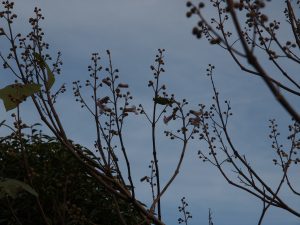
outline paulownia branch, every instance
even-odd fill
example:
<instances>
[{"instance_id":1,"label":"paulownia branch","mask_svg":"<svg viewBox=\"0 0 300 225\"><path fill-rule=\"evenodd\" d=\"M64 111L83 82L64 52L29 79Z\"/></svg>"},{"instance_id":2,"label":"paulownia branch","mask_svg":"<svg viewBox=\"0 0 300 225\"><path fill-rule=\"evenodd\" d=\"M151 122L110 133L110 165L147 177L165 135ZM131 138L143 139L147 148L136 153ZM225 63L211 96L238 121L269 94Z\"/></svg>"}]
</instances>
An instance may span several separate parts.
<instances>
[{"instance_id":1,"label":"paulownia branch","mask_svg":"<svg viewBox=\"0 0 300 225\"><path fill-rule=\"evenodd\" d=\"M153 112L151 122L152 149L153 161L154 161L155 169L156 177L155 175L156 181L156 196L158 196L161 194L160 183L160 177L157 153L156 138L156 131L157 115L156 117L157 109L157 104L158 104L155 100L153 103ZM159 80L161 72L163 72L162 67L164 65L163 56L163 51L165 50L159 50L159 55L156 56L157 68L153 67L152 68L154 71L155 85L151 85L154 89L154 99L158 98L159 96ZM152 203L156 202L150 207L150 212L152 212L155 207L156 203L157 205L158 218L161 219L161 202L159 197L157 200Z\"/></svg>"},{"instance_id":2,"label":"paulownia branch","mask_svg":"<svg viewBox=\"0 0 300 225\"><path fill-rule=\"evenodd\" d=\"M235 163L234 160L226 150L225 152L230 164L232 164L239 175L243 177L247 181L247 185L250 185L258 194L245 187L242 187L230 180L221 166L216 155L215 148L209 133L206 126L204 126L204 133L206 136L205 140L208 142L211 153L216 163L218 168L222 174L229 183L242 189L252 194L271 205L284 209L288 211L297 216L300 216L300 213L291 208L279 198L278 193L285 179L287 171L287 165L285 165L284 170L285 171L279 184L276 190L277 191L273 191L254 170L249 164L246 160L235 148L228 133L225 120L224 119L219 100L218 93L216 90L214 83L212 79L211 70L209 70L210 75L214 93L214 99L216 103L216 112L220 120L222 129L224 133L226 140L234 154L234 158L236 158L247 170L250 175L250 179L239 168ZM214 131L218 137L220 142L223 146L224 151L226 147L223 143L221 135L218 131L218 127L213 124ZM254 182L254 177L263 187L262 191ZM270 196L265 194L267 190ZM204 116L202 123L205 123ZM291 149L290 154L291 156L292 151ZM240 180L245 184L244 181Z\"/></svg>"},{"instance_id":3,"label":"paulownia branch","mask_svg":"<svg viewBox=\"0 0 300 225\"><path fill-rule=\"evenodd\" d=\"M294 13L293 6L292 8L290 0L286 0L287 7L288 13L289 18L293 33L295 39L299 49L300 47L300 42L299 35L300 37L299 31L299 27L298 29L297 23L299 23L299 21L297 21L297 19Z\"/></svg>"},{"instance_id":4,"label":"paulownia branch","mask_svg":"<svg viewBox=\"0 0 300 225\"><path fill-rule=\"evenodd\" d=\"M240 68L241 70L251 74L256 75L261 77L262 76L259 72L246 67L238 58L237 56L244 58L248 57L244 54L245 53L240 52L235 48L233 48L233 44L238 41L236 41L232 44L230 44L226 34L225 35L224 24L219 14L219 23L218 28L221 32L221 35L210 25L201 12L201 10L196 8L194 5L193 7L195 10L194 14L198 15L203 25L204 23L207 28L207 30L208 34L213 33L214 37L210 36L212 40L218 40L217 44L223 43L226 47L225 49L227 50L233 59ZM298 96L300 96L300 92L292 89L271 77L268 77L270 81L275 84L279 87L289 92ZM216 5L219 13L221 9L219 4ZM239 37L239 41L244 38L243 35ZM280 45L280 44L276 38L275 39L282 49L284 48ZM252 50L249 51L253 54L254 54Z\"/></svg>"},{"instance_id":5,"label":"paulownia branch","mask_svg":"<svg viewBox=\"0 0 300 225\"><path fill-rule=\"evenodd\" d=\"M186 132L186 123L183 111L181 106L179 104L178 106L179 110L182 117L182 126L183 132L182 130L183 136L183 144L180 157L176 167L173 174L161 191L158 195L157 193L156 199L153 202L151 208L150 206L150 211L154 209L155 206L161 198L164 193L166 192L169 187L173 182L178 174L184 158L186 152L188 141L187 135Z\"/></svg>"},{"instance_id":6,"label":"paulownia branch","mask_svg":"<svg viewBox=\"0 0 300 225\"><path fill-rule=\"evenodd\" d=\"M135 198L135 194L133 181L132 179L130 162L129 161L124 143L122 135L120 121L119 122L117 99L118 98L116 95L115 80L114 71L113 69L111 56L110 51L107 51L107 52L109 59L109 69L108 71L112 79L111 88L113 96L114 109L115 115L115 121L117 128L119 140L121 147L122 152L125 160L127 169L128 179L130 183L132 193L132 197L133 199Z\"/></svg>"},{"instance_id":7,"label":"paulownia branch","mask_svg":"<svg viewBox=\"0 0 300 225\"><path fill-rule=\"evenodd\" d=\"M63 127L52 101L50 90L47 86L46 80L47 76L46 71L42 68L37 69L37 64L33 63L33 66L36 72L37 80L41 71L43 83L46 87L46 88L36 95L31 96L34 104L42 120L45 124L53 133L57 138L75 157L80 163L84 165L90 175L96 179L101 185L116 197L126 200L128 202L133 204L135 208L152 222L155 224L159 224L162 225L163 223L145 209L138 201L134 199L132 194L128 191L126 187L114 178L102 173L98 170L98 166L96 162L85 155L71 143L66 134ZM9 22L10 42L12 47L12 51L14 55L14 59L16 63L19 70L22 81L25 85L28 81L28 74L24 73L23 68L19 60L17 51L16 50L15 39L13 39L12 30ZM35 42L34 46L37 47L38 54L42 56L43 48L44 44L41 44L39 37ZM39 29L38 22L34 28ZM40 105L39 100L44 106ZM38 9L36 12L38 13ZM34 51L34 47L32 51ZM46 110L45 112L43 108Z\"/></svg>"},{"instance_id":8,"label":"paulownia branch","mask_svg":"<svg viewBox=\"0 0 300 225\"><path fill-rule=\"evenodd\" d=\"M300 122L300 117L299 115L282 94L279 92L278 88L274 86L274 85L270 79L270 77L262 67L255 56L252 54L244 38L242 38L241 37L241 42L244 50L246 54L248 61L256 70L262 77L274 96L277 100L289 113L297 122ZM227 0L228 8L233 20L233 22L239 36L243 37L243 34L241 28L240 23L235 12L232 0Z\"/></svg>"}]
</instances>

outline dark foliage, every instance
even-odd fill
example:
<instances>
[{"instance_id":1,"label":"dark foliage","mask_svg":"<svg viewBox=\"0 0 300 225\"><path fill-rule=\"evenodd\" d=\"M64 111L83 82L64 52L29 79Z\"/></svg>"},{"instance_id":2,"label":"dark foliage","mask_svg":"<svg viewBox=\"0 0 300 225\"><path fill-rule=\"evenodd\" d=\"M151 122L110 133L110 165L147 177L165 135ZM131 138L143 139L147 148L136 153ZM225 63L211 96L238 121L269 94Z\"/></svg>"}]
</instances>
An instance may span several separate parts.
<instances>
[{"instance_id":1,"label":"dark foliage","mask_svg":"<svg viewBox=\"0 0 300 225\"><path fill-rule=\"evenodd\" d=\"M23 139L29 166L32 183L32 187L39 193L39 198L49 224L90 224L115 225L120 224L120 216L115 208L120 207L120 212L128 224L138 224L139 217L131 204L119 199L118 200L109 193L91 176L86 171L80 163L58 141L52 138L47 137L42 140L37 138L32 142L27 139ZM25 191L20 191L15 199L7 197L0 200L0 224L44 224L43 219L36 204L36 198ZM9 140L0 144L0 177L5 178L11 178L19 180L29 184L28 176L24 167L23 162L24 153L20 150L18 141L14 140ZM88 150L78 145L76 146L86 153L93 154Z\"/></svg>"}]
</instances>

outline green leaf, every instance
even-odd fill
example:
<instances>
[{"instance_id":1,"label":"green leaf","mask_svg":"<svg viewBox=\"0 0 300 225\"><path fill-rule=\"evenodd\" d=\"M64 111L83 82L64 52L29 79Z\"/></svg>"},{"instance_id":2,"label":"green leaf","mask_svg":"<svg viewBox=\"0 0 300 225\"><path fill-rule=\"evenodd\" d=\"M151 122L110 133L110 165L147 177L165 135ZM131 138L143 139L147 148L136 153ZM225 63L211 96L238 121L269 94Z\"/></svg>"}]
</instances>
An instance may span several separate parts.
<instances>
[{"instance_id":1,"label":"green leaf","mask_svg":"<svg viewBox=\"0 0 300 225\"><path fill-rule=\"evenodd\" d=\"M13 198L16 198L18 193L21 191L26 191L31 194L37 197L38 197L38 193L31 187L27 184L23 182L13 179L5 178L4 180L0 182L0 199L7 195Z\"/></svg>"},{"instance_id":2,"label":"green leaf","mask_svg":"<svg viewBox=\"0 0 300 225\"><path fill-rule=\"evenodd\" d=\"M37 53L33 53L34 56L38 64L42 69L46 68L47 72L48 79L47 80L45 84L46 85L46 89L50 90L53 85L55 81L55 79L54 75L47 64L44 60L41 55Z\"/></svg>"},{"instance_id":3,"label":"green leaf","mask_svg":"<svg viewBox=\"0 0 300 225\"><path fill-rule=\"evenodd\" d=\"M173 99L172 99L161 97L159 96L153 99L155 103L162 105L170 105L175 102L174 101Z\"/></svg>"},{"instance_id":4,"label":"green leaf","mask_svg":"<svg viewBox=\"0 0 300 225\"><path fill-rule=\"evenodd\" d=\"M30 96L39 91L40 91L41 85L33 83L28 84L24 84L16 83L17 84L13 84L9 85L2 89L0 89L0 97L3 101L7 112L8 111L15 108L29 96Z\"/></svg>"}]
</instances>

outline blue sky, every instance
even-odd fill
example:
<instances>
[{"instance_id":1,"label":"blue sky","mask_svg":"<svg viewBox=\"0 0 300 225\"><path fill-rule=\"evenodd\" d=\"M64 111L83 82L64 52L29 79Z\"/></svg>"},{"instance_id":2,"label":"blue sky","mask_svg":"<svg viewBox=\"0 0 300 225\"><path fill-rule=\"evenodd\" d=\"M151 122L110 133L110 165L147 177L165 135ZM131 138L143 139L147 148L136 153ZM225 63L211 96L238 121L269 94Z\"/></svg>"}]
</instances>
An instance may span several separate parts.
<instances>
[{"instance_id":1,"label":"blue sky","mask_svg":"<svg viewBox=\"0 0 300 225\"><path fill-rule=\"evenodd\" d=\"M185 18L186 9L184 0L136 0L108 1L100 0L78 1L55 0L49 1L17 0L15 10L19 16L14 25L16 31L25 34L29 31L28 19L32 14L34 6L40 6L46 19L42 24L52 53L61 51L63 61L62 74L56 77L57 87L62 83L66 83L68 92L61 96L57 106L63 122L71 139L88 147L92 147L94 138L93 124L85 111L76 103L72 94L72 80L86 80L88 74L87 70L91 53L99 52L103 59L102 63L106 66L107 60L105 53L106 49L110 49L114 64L120 71L121 79L129 83L131 92L134 97L133 104L143 103L146 107L152 104L151 92L147 86L147 81L153 77L150 68L158 48L166 48L166 72L162 78L169 91L176 94L179 99L188 98L191 108L199 103L211 104L212 90L208 79L204 74L209 63L216 65L215 81L223 99L230 99L234 114L230 122L230 131L235 144L247 155L252 164L263 177L272 183L276 183L280 177L280 171L271 164L273 155L268 137L268 119L276 118L281 128L283 142L290 121L287 113L280 107L261 80L241 72L227 53L215 46L211 46L204 40L199 41L192 36L191 30L197 20ZM197 156L198 149L204 147L203 143L195 142L190 145L179 175L162 200L163 214L166 224L176 224L179 214L177 210L181 197L185 196L189 204L189 209L194 216L189 225L198 225L207 224L208 208L213 210L214 225L251 225L257 223L262 204L253 197L227 184L215 168L207 163L202 163ZM139 182L140 178L148 174L148 164L151 159L151 150L150 127L143 116L129 118L127 125L126 143L139 198L147 203L151 197L149 187ZM162 180L163 184L167 180L176 164L180 148L178 143L167 141L162 134L158 141ZM299 225L299 219L278 209L271 209L265 218L264 224L281 225ZM23 105L23 116L28 123L36 122L37 116L29 101ZM1 69L0 83L1 87L12 82L14 78ZM296 208L300 209L300 203L283 190L284 199ZM8 119L10 114L0 106L0 120ZM0 50L4 52L8 44L0 40ZM274 15L281 12L279 4L275 4ZM294 182L300 186L299 175ZM161 132L169 127L161 125ZM209 11L207 16L211 16L213 12ZM298 167L293 173L299 173ZM291 71L298 71L293 66Z\"/></svg>"}]
</instances>

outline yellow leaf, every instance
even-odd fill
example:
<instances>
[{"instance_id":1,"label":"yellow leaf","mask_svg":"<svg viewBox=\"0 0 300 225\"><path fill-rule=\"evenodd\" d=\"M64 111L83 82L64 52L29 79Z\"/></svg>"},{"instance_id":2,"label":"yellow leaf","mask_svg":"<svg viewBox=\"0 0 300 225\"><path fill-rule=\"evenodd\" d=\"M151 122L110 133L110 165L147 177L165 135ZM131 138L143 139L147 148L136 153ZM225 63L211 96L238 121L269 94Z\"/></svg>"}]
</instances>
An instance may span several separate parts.
<instances>
[{"instance_id":1,"label":"yellow leaf","mask_svg":"<svg viewBox=\"0 0 300 225\"><path fill-rule=\"evenodd\" d=\"M55 81L55 79L54 75L47 64L41 56L37 53L33 53L34 56L38 64L42 69L46 68L47 74L47 80L45 84L46 85L46 89L50 90L53 85Z\"/></svg>"},{"instance_id":2,"label":"yellow leaf","mask_svg":"<svg viewBox=\"0 0 300 225\"><path fill-rule=\"evenodd\" d=\"M41 85L33 83L28 84L24 84L16 83L17 84L13 84L9 85L2 89L0 89L0 97L3 101L7 112L8 111L11 110L15 108L29 96L30 96L39 91L40 91Z\"/></svg>"}]
</instances>

